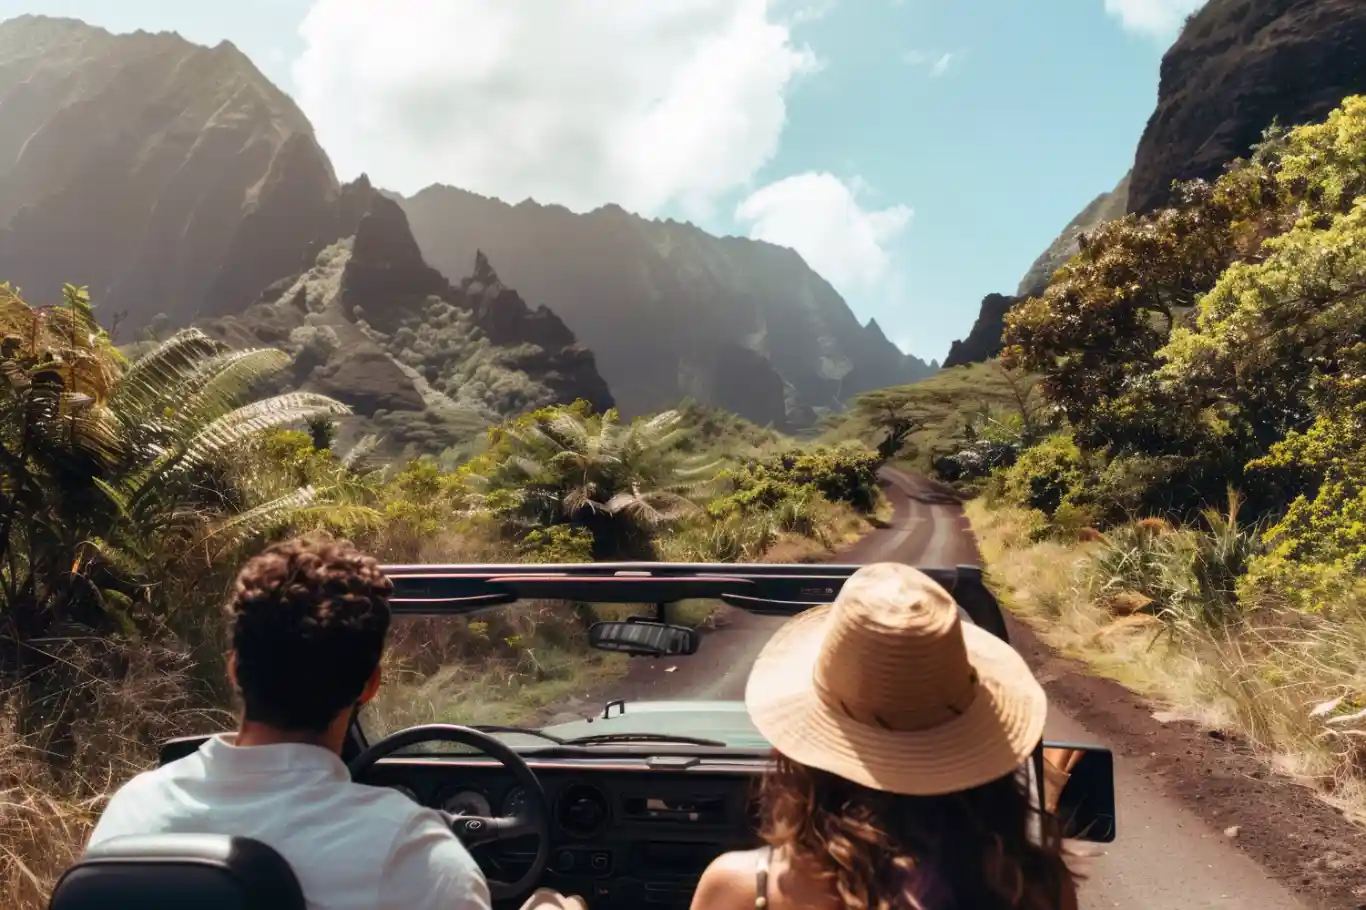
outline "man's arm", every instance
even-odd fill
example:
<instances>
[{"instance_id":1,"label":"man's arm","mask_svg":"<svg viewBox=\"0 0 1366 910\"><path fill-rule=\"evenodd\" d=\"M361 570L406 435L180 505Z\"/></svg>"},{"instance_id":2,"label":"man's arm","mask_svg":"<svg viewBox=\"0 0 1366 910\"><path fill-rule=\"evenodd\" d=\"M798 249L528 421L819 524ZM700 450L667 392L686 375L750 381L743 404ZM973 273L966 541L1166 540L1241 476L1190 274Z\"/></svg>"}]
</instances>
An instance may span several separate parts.
<instances>
[{"instance_id":1,"label":"man's arm","mask_svg":"<svg viewBox=\"0 0 1366 910\"><path fill-rule=\"evenodd\" d=\"M398 834L385 869L379 896L380 910L490 910L491 904L487 880L471 855L434 811L418 813Z\"/></svg>"}]
</instances>

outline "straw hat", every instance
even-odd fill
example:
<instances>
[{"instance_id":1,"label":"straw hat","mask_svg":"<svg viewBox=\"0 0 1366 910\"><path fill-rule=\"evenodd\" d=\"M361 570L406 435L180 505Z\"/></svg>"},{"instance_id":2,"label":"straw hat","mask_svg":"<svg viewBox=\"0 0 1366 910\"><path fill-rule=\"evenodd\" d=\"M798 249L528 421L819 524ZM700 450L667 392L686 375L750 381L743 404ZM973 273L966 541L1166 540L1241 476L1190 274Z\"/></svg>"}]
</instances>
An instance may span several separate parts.
<instances>
[{"instance_id":1,"label":"straw hat","mask_svg":"<svg viewBox=\"0 0 1366 910\"><path fill-rule=\"evenodd\" d=\"M806 611L785 624L763 649L750 674L745 699L754 725L779 752L794 760L875 789L910 795L935 795L967 790L1017 771L1041 740L1047 708L1046 696L1020 655L1008 644L975 625L962 623L957 605L948 592L922 572L900 564L884 563L863 566L847 580L833 604Z\"/></svg>"}]
</instances>

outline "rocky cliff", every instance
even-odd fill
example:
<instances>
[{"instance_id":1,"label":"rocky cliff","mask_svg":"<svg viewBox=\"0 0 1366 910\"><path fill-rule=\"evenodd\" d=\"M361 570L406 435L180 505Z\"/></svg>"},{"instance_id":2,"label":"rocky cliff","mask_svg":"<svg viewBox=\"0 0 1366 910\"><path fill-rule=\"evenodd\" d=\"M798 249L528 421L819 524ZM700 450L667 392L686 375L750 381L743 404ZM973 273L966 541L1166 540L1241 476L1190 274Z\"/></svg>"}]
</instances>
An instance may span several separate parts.
<instances>
[{"instance_id":1,"label":"rocky cliff","mask_svg":"<svg viewBox=\"0 0 1366 910\"><path fill-rule=\"evenodd\" d=\"M1321 119L1348 95L1366 92L1366 3L1361 0L1212 0L1189 21L1162 61L1158 103L1144 133L1135 160L1128 205L1129 211L1148 212L1167 201L1172 181L1216 177L1227 162L1246 155L1273 120L1287 127Z\"/></svg>"},{"instance_id":2,"label":"rocky cliff","mask_svg":"<svg viewBox=\"0 0 1366 910\"><path fill-rule=\"evenodd\" d=\"M241 310L270 282L299 270L334 222L339 188L329 162L301 110L229 42L207 49L170 33L115 35L74 20L24 16L0 23L0 271L35 300L53 299L64 281L88 285L104 312L124 313L125 325L139 325L161 311L182 325L201 313Z\"/></svg>"},{"instance_id":3,"label":"rocky cliff","mask_svg":"<svg viewBox=\"0 0 1366 910\"><path fill-rule=\"evenodd\" d=\"M669 406L686 397L729 408L754 421L794 427L808 425L859 391L922 379L934 368L897 350L875 323L861 324L838 293L792 250L748 239L712 236L689 224L647 220L610 205L582 215L529 201L514 206L452 187L434 186L401 201L426 259L447 274L458 273L480 249L487 253L505 280L530 300L548 305L597 356L598 365L624 412L634 415Z\"/></svg>"},{"instance_id":4,"label":"rocky cliff","mask_svg":"<svg viewBox=\"0 0 1366 910\"><path fill-rule=\"evenodd\" d=\"M946 368L986 361L1000 353L1005 325L1005 315L1020 298L999 294L989 294L982 301L978 315L966 339L953 342L949 353L942 366Z\"/></svg>"},{"instance_id":5,"label":"rocky cliff","mask_svg":"<svg viewBox=\"0 0 1366 910\"><path fill-rule=\"evenodd\" d=\"M401 208L362 179L342 190L354 222L353 234L325 247L308 270L270 286L253 305L240 314L201 320L203 328L235 345L270 345L296 354L291 385L336 396L408 454L459 446L485 427L509 415L558 402L586 399L601 411L615 405L595 366L593 354L583 347L557 316L543 306L533 309L502 282L487 257L477 252L467 267L472 273L455 285L424 261Z\"/></svg>"}]
</instances>

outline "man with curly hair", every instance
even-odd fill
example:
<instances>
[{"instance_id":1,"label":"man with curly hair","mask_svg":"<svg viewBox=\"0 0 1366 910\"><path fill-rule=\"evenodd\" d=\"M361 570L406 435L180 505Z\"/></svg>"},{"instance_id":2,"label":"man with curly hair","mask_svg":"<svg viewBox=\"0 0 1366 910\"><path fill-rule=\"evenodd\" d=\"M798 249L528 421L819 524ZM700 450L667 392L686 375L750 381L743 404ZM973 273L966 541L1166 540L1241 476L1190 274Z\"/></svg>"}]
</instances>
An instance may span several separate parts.
<instances>
[{"instance_id":1,"label":"man with curly hair","mask_svg":"<svg viewBox=\"0 0 1366 910\"><path fill-rule=\"evenodd\" d=\"M421 807L394 790L353 784L340 754L352 710L374 698L380 684L380 663L391 621L389 600L393 587L375 560L346 543L322 539L296 539L269 547L240 570L227 609L233 643L227 670L244 706L238 733L214 736L194 754L137 776L114 794L91 838L91 845L123 834L200 833L253 837L275 848L293 867L310 909L401 908L408 910L489 910L488 883L472 857L434 810Z\"/></svg>"}]
</instances>

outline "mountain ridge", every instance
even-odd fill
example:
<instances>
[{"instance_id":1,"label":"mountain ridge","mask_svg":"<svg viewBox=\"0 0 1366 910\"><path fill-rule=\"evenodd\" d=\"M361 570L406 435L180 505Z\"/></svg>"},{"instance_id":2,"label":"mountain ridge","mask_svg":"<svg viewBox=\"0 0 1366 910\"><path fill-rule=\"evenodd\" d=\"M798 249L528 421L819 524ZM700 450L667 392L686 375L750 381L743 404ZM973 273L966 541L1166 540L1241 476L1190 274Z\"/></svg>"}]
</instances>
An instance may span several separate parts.
<instances>
[{"instance_id":1,"label":"mountain ridge","mask_svg":"<svg viewBox=\"0 0 1366 910\"><path fill-rule=\"evenodd\" d=\"M74 20L28 15L0 23L0 117L11 128L0 140L0 272L36 300L54 299L64 282L86 285L105 312L116 313L115 337L154 323L164 327L239 316L258 303L263 291L314 269L319 255L354 233L357 206L368 210L369 180L342 185L303 111L229 41L207 49L171 32L116 34ZM657 410L691 397L782 428L806 426L859 391L925 376L931 367L897 350L874 323L861 324L835 290L792 249L736 236L714 237L690 222L643 220L611 202L583 215L528 199L514 206L481 196L487 208L570 226L537 249L504 249L477 218L461 226L462 249L434 251L410 200L403 201L423 258L445 276L464 276L482 249L520 300L547 306L590 349L626 413ZM565 236L583 233L598 231L591 275L564 261ZM596 312L563 295L565 287L603 300ZM523 253L556 261L527 279ZM520 323L536 324L535 306Z\"/></svg>"},{"instance_id":2,"label":"mountain ridge","mask_svg":"<svg viewBox=\"0 0 1366 910\"><path fill-rule=\"evenodd\" d=\"M75 20L25 16L0 22L0 119L8 126L0 141L0 272L36 299L52 299L65 281L89 286L96 299L132 326L147 324L160 311L182 325L202 314L242 309L269 283L306 265L309 250L327 230L340 184L309 123L293 99L276 88L231 41L207 49L170 32L117 35Z\"/></svg>"},{"instance_id":3,"label":"mountain ridge","mask_svg":"<svg viewBox=\"0 0 1366 910\"><path fill-rule=\"evenodd\" d=\"M886 338L875 321L860 322L837 291L791 248L730 234L715 236L689 222L638 216L613 203L579 214L559 205L525 199L515 204L446 184L433 184L401 200L425 257L442 270L466 260L475 248L486 250L510 284L551 307L598 356L598 364L626 413L645 413L688 396L715 405L716 370L751 377L752 389L729 389L727 400L749 419L794 427L807 426L857 392L929 376L934 367L902 352Z\"/></svg>"}]
</instances>

